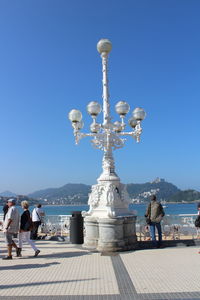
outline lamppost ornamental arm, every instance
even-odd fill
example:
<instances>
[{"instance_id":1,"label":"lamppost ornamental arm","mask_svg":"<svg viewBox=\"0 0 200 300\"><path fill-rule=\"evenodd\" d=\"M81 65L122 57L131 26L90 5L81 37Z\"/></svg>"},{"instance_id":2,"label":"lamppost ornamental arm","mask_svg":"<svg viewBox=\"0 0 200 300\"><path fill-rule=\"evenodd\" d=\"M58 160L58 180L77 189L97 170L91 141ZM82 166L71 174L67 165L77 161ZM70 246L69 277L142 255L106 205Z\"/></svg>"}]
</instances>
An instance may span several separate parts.
<instances>
[{"instance_id":1,"label":"lamppost ornamental arm","mask_svg":"<svg viewBox=\"0 0 200 300\"><path fill-rule=\"evenodd\" d=\"M76 145L84 137L92 137L93 146L100 149L104 152L102 164L103 171L97 180L97 184L92 185L88 199L89 211L84 213L85 234L84 241L84 247L95 248L101 252L106 251L110 252L134 248L137 239L135 226L136 218L135 214L128 208L131 201L125 185L121 183L119 178L115 171L115 165L113 155L113 150L118 149L123 147L125 142L125 137L132 136L138 143L142 132L141 121L145 118L146 114L142 108L134 108L132 115L128 122L132 130L130 131L125 131L125 118L130 109L129 104L124 101L120 101L115 105L115 109L120 117L121 121L112 122L110 111L108 75L108 55L112 48L111 42L106 39L101 39L97 45L97 49L101 56L102 60L102 69L103 77L102 81L103 87L103 118L102 123L98 123L96 120L102 109L100 104L94 100L87 105L87 111L93 120L90 126L90 132L86 133L80 132L83 127L82 115L80 111L74 109L70 111L69 115L74 131Z\"/></svg>"},{"instance_id":2,"label":"lamppost ornamental arm","mask_svg":"<svg viewBox=\"0 0 200 300\"><path fill-rule=\"evenodd\" d=\"M146 114L142 108L137 108L132 112L132 116L128 122L133 131L128 132L124 132L126 125L124 120L126 115L130 109L129 104L123 101L119 101L114 108L121 118L121 122L117 121L113 123L111 120L110 110L108 76L108 55L112 48L111 42L107 39L101 39L97 45L97 49L101 56L102 60L102 69L103 77L102 81L103 87L103 120L102 124L97 123L96 120L101 111L101 107L99 103L95 101L90 102L87 106L87 111L91 116L93 120L92 124L90 126L90 133L86 133L80 132L84 125L82 119L82 113L78 110L72 109L68 116L71 122L74 130L75 141L77 145L81 139L88 136L93 138L92 142L95 147L100 149L104 151L111 151L120 148L124 146L125 139L121 137L130 136L136 139L136 143L140 141L140 136L142 132L141 121L145 118Z\"/></svg>"}]
</instances>

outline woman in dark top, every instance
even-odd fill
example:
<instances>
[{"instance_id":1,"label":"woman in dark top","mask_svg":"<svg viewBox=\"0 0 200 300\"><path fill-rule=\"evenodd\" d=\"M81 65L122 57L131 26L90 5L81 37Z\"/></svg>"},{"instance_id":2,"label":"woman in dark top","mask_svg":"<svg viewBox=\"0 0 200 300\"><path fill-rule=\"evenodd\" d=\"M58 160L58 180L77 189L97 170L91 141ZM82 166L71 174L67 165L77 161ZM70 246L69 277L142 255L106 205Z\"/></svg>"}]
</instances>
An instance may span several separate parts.
<instances>
[{"instance_id":1,"label":"woman in dark top","mask_svg":"<svg viewBox=\"0 0 200 300\"><path fill-rule=\"evenodd\" d=\"M35 252L34 256L37 257L40 252L40 250L36 247L34 242L30 239L30 234L32 227L32 222L29 210L28 211L29 205L28 201L23 201L22 200L21 205L24 210L23 214L21 216L21 220L19 236L19 246L17 250L17 257L22 256L21 254L23 241L24 241L30 244L30 245L33 249Z\"/></svg>"}]
</instances>

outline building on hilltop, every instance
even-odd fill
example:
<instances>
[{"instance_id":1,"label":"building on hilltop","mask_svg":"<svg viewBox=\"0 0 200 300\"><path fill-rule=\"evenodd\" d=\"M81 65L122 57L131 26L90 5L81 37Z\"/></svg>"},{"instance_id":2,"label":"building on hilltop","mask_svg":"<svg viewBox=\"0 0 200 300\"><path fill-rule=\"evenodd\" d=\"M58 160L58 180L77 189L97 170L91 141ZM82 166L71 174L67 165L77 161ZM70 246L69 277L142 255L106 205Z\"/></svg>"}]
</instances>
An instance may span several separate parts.
<instances>
[{"instance_id":1,"label":"building on hilltop","mask_svg":"<svg viewBox=\"0 0 200 300\"><path fill-rule=\"evenodd\" d=\"M165 182L165 179L157 177L154 181L150 182L152 184L163 182Z\"/></svg>"}]
</instances>

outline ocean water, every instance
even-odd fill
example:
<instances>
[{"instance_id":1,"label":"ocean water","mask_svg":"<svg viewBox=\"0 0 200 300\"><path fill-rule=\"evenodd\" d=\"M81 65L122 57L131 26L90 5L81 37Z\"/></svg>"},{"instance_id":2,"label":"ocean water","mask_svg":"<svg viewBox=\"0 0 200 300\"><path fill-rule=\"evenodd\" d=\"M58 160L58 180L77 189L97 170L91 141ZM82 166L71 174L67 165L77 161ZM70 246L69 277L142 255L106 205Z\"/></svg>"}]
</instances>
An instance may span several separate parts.
<instances>
[{"instance_id":1,"label":"ocean water","mask_svg":"<svg viewBox=\"0 0 200 300\"><path fill-rule=\"evenodd\" d=\"M197 203L181 203L175 204L169 203L171 204L166 204L166 207L164 208L165 214L169 215L188 214L196 214L197 212ZM54 205L56 206L44 206L42 207L45 212L46 215L69 215L74 211L88 211L89 207L88 205L78 206L58 206ZM148 204L130 204L130 209L135 211L137 216L144 216L147 205ZM2 206L0 206L0 213L2 213ZM22 213L22 208L18 206L18 208ZM30 207L30 211L32 211L34 207Z\"/></svg>"}]
</instances>

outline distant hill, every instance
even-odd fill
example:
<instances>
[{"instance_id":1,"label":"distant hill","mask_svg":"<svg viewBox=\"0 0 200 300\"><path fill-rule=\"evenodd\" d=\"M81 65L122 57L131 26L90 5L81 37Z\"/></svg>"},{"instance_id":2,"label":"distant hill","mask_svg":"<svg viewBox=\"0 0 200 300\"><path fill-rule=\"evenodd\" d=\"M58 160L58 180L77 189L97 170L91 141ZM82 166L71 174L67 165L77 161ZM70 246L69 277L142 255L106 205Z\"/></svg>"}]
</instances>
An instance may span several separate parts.
<instances>
[{"instance_id":1,"label":"distant hill","mask_svg":"<svg viewBox=\"0 0 200 300\"><path fill-rule=\"evenodd\" d=\"M0 194L0 206L2 206L6 203L8 199L12 197L14 200L15 198L16 204L16 205L20 205L22 201L26 200L27 201L28 201L30 205L35 205L39 203L38 200L31 198L25 195L19 195L13 196L13 194L12 192L12 196L1 196ZM7 195L7 193L5 194Z\"/></svg>"},{"instance_id":2,"label":"distant hill","mask_svg":"<svg viewBox=\"0 0 200 300\"><path fill-rule=\"evenodd\" d=\"M175 194L170 197L170 201L175 202L179 202L183 200L187 202L195 201L199 201L200 203L200 192L193 190L186 190L184 191L179 191L179 192Z\"/></svg>"},{"instance_id":3,"label":"distant hill","mask_svg":"<svg viewBox=\"0 0 200 300\"><path fill-rule=\"evenodd\" d=\"M47 202L55 202L55 200L57 204L74 203L87 203L88 199L88 193L90 192L91 186L83 184L73 184L69 183L59 188L50 188L38 191L35 192L28 195L28 196L32 198L37 199L47 200Z\"/></svg>"},{"instance_id":4,"label":"distant hill","mask_svg":"<svg viewBox=\"0 0 200 300\"><path fill-rule=\"evenodd\" d=\"M163 180L162 181L146 182L148 183L140 184L127 184L127 190L131 198L138 198L142 200L146 200L145 199L150 197L150 195L155 194L157 195L159 199L164 199L162 200L170 201L171 196L181 191L174 185Z\"/></svg>"},{"instance_id":5,"label":"distant hill","mask_svg":"<svg viewBox=\"0 0 200 300\"><path fill-rule=\"evenodd\" d=\"M91 186L83 184L75 184L70 183L58 188L49 188L37 191L26 196L19 196L9 191L7 191L0 193L0 203L6 201L7 197L12 197L16 198L19 203L26 198L32 204L36 204L39 202L43 204L55 204L59 205L78 204L87 204L88 200L88 195L91 191ZM164 200L168 202L179 202L186 201L184 202L196 201L200 200L200 192L194 190L190 190L182 191L175 186L171 183L165 181L164 179L156 178L154 181L145 183L137 184L133 183L127 184L127 189L130 196L135 202L148 201L151 194L156 194L159 200Z\"/></svg>"},{"instance_id":6,"label":"distant hill","mask_svg":"<svg viewBox=\"0 0 200 300\"><path fill-rule=\"evenodd\" d=\"M69 183L59 188L50 188L34 192L28 195L30 197L41 201L45 201L49 204L74 204L79 203L86 204L88 201L88 194L91 190L91 186L83 184L73 184ZM170 201L171 197L181 191L174 185L165 181L164 179L160 180L161 179L156 179L155 181L142 184L128 184L127 189L129 194L132 199L139 199L139 201L145 201L149 199L150 195L156 194L160 200Z\"/></svg>"},{"instance_id":7,"label":"distant hill","mask_svg":"<svg viewBox=\"0 0 200 300\"><path fill-rule=\"evenodd\" d=\"M16 194L9 191L5 191L1 193L0 192L0 196L5 197L15 197L16 195Z\"/></svg>"}]
</instances>

